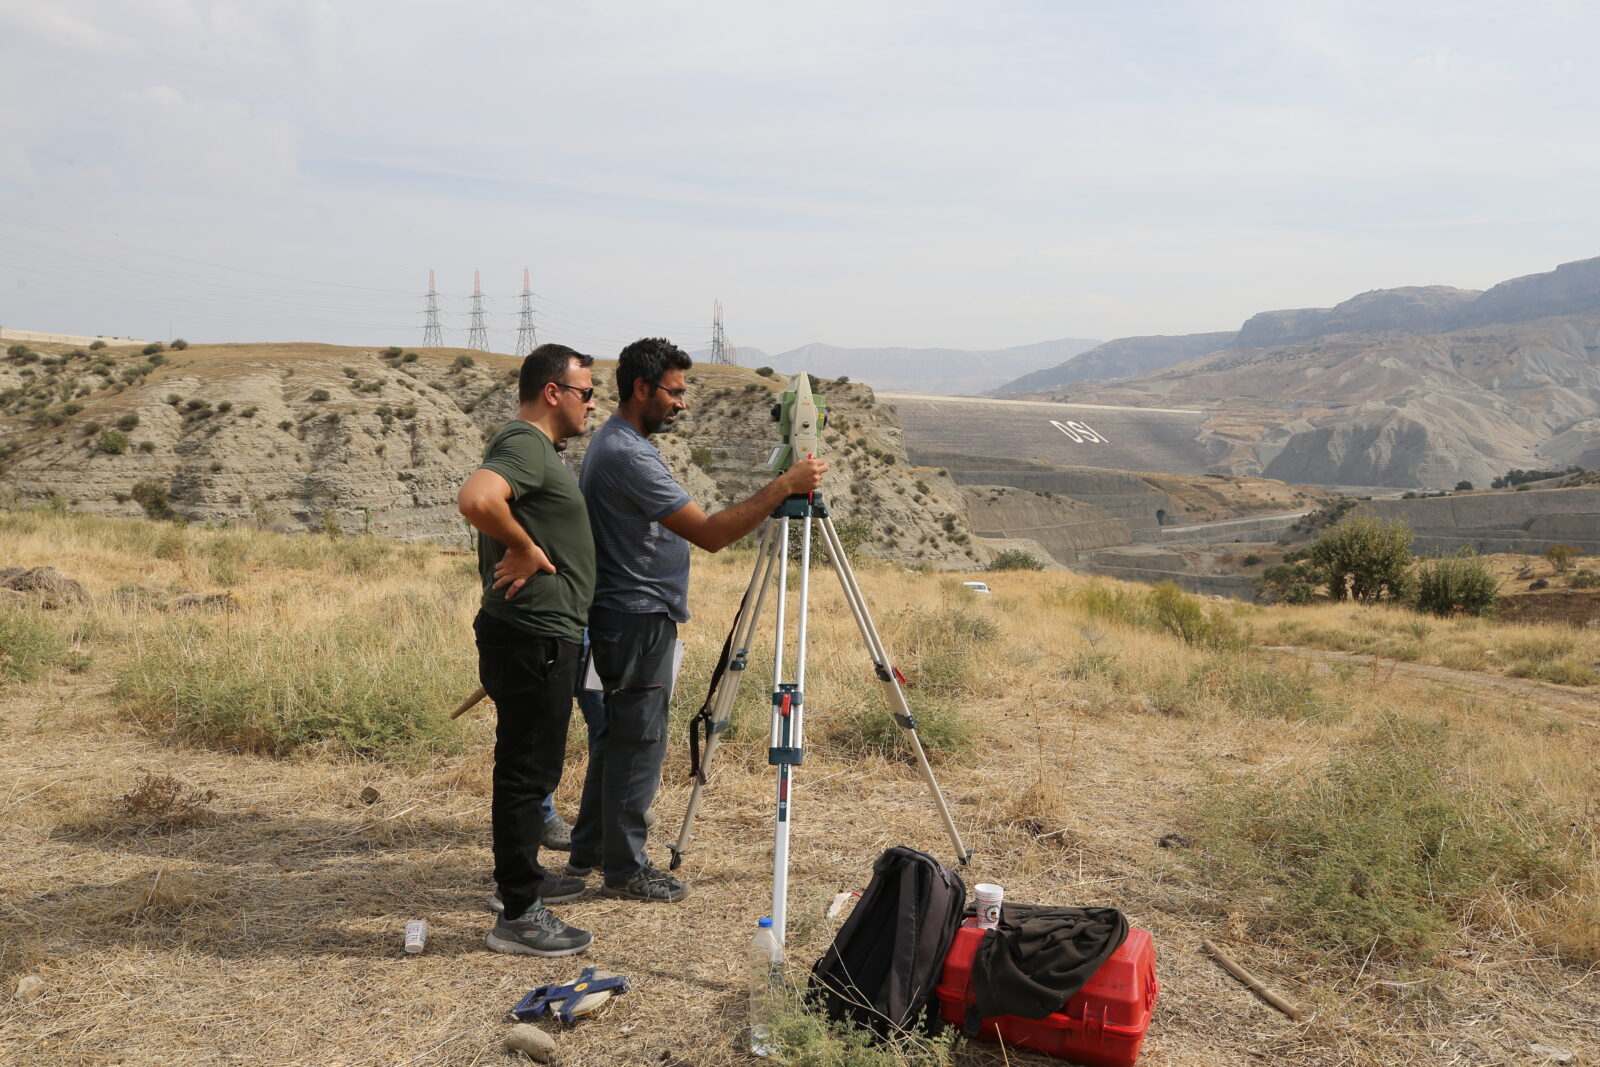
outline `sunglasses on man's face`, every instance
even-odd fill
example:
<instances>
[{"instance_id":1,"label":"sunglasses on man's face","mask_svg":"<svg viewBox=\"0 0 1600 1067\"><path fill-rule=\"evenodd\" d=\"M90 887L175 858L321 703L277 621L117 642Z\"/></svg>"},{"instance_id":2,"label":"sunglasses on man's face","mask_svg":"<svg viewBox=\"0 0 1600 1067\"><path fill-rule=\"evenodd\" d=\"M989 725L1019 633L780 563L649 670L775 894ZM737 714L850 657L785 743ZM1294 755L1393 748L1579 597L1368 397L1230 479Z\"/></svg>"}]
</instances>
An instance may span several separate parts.
<instances>
[{"instance_id":1,"label":"sunglasses on man's face","mask_svg":"<svg viewBox=\"0 0 1600 1067\"><path fill-rule=\"evenodd\" d=\"M585 403L589 402L593 397L595 390L593 386L584 388L573 386L558 382L553 382L557 387L577 393L581 401Z\"/></svg>"}]
</instances>

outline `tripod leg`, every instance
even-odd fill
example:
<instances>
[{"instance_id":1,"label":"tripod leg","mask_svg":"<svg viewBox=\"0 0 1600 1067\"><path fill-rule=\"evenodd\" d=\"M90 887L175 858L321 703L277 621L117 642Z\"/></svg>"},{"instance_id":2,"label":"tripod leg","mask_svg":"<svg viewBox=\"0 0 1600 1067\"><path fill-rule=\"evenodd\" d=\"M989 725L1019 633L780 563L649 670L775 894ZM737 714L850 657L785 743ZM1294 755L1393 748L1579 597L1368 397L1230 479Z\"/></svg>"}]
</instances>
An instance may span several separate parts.
<instances>
[{"instance_id":1,"label":"tripod leg","mask_svg":"<svg viewBox=\"0 0 1600 1067\"><path fill-rule=\"evenodd\" d=\"M817 521L852 613L872 658L875 673L883 687L891 712L913 749L921 772L961 864L967 864L972 854L965 848L917 733L914 720L895 671L869 612L866 602L830 517L823 515Z\"/></svg>"},{"instance_id":2,"label":"tripod leg","mask_svg":"<svg viewBox=\"0 0 1600 1067\"><path fill-rule=\"evenodd\" d=\"M700 761L700 773L694 783L675 845L668 846L672 856L669 869L677 870L686 852L705 786L708 781L713 759L731 714L747 667L750 639L761 613L775 563L776 523L769 521L764 529L751 579L741 603L742 607L732 627L732 655L725 675L719 682L712 698L711 721L704 752ZM750 594L756 592L755 602L751 605Z\"/></svg>"},{"instance_id":3,"label":"tripod leg","mask_svg":"<svg viewBox=\"0 0 1600 1067\"><path fill-rule=\"evenodd\" d=\"M791 805L794 770L803 760L804 687L811 537L811 518L808 509L801 521L800 581L798 594L795 679L793 683L783 683L783 616L786 605L784 595L787 573L788 518L783 518L782 550L784 555L779 572L779 615L769 762L778 767L775 828L772 921L780 946L786 940L787 876L791 823Z\"/></svg>"}]
</instances>

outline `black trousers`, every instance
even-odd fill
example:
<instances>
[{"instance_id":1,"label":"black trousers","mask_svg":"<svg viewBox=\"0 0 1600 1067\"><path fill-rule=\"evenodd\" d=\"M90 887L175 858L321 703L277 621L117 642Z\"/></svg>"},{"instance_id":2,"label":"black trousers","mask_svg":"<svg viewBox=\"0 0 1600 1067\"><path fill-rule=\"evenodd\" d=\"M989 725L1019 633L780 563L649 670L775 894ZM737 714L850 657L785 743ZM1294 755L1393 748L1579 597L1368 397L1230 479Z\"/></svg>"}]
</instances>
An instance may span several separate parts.
<instances>
[{"instance_id":1,"label":"black trousers","mask_svg":"<svg viewBox=\"0 0 1600 1067\"><path fill-rule=\"evenodd\" d=\"M595 607L590 613L590 646L594 664L606 692L603 722L598 730L591 730L587 767L579 815L572 834L571 862L576 866L601 867L606 885L623 885L647 865L645 815L656 795L667 746L667 732L677 625L665 614L632 614Z\"/></svg>"},{"instance_id":2,"label":"black trousers","mask_svg":"<svg viewBox=\"0 0 1600 1067\"><path fill-rule=\"evenodd\" d=\"M481 684L497 707L491 809L494 875L508 918L516 918L540 899L546 872L537 860L545 819L541 804L558 786L561 776L581 645L577 642L531 635L480 611L474 622Z\"/></svg>"}]
</instances>

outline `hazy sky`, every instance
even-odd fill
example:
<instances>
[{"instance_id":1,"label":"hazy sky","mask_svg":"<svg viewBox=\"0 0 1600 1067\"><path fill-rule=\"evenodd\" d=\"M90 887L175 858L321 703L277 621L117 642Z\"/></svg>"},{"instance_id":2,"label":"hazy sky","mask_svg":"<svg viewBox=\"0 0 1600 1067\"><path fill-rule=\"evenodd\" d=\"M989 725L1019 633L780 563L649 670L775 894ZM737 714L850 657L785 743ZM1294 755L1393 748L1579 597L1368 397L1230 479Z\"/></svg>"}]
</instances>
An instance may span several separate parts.
<instances>
[{"instance_id":1,"label":"hazy sky","mask_svg":"<svg viewBox=\"0 0 1600 1067\"><path fill-rule=\"evenodd\" d=\"M1600 82L1594 59L1600 8L1581 2L1307 3L1284 0L1155 3L851 0L791 3L336 0L0 0L0 326L208 341L265 339L418 345L428 269L436 269L448 344L464 343L473 270L481 268L493 348L512 348L523 266L531 268L541 335L609 356L632 337L662 332L692 349L708 341L713 298L723 300L730 340L775 352L805 343L993 348L1048 339L1232 329L1257 309L1329 305L1365 289L1418 283L1478 287L1600 253Z\"/></svg>"}]
</instances>

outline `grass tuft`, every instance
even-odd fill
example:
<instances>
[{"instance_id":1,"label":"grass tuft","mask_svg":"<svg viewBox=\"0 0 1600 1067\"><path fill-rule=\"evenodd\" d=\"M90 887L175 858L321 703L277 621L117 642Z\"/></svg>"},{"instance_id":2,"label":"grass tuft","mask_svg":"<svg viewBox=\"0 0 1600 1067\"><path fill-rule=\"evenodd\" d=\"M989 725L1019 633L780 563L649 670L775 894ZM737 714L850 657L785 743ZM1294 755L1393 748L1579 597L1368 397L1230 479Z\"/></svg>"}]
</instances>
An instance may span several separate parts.
<instances>
[{"instance_id":1,"label":"grass tuft","mask_svg":"<svg viewBox=\"0 0 1600 1067\"><path fill-rule=\"evenodd\" d=\"M1388 719L1360 751L1330 762L1311 774L1300 772L1241 786L1216 780L1200 807L1197 864L1203 876L1239 900L1255 899L1266 924L1316 946L1352 955L1418 961L1428 958L1453 926L1485 917L1484 901L1511 896L1535 907L1560 895L1578 874L1565 843L1515 796L1471 787L1444 768L1445 731L1407 720Z\"/></svg>"}]
</instances>

